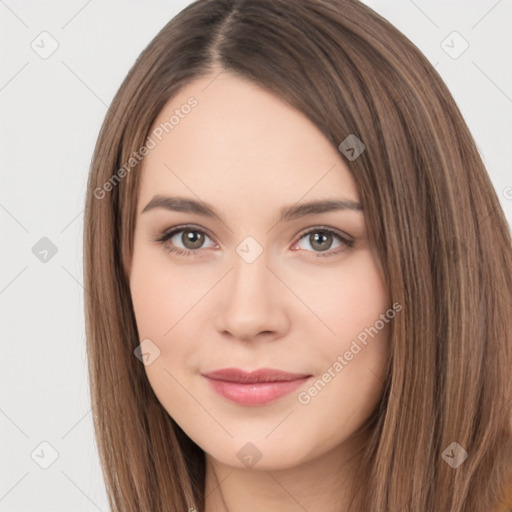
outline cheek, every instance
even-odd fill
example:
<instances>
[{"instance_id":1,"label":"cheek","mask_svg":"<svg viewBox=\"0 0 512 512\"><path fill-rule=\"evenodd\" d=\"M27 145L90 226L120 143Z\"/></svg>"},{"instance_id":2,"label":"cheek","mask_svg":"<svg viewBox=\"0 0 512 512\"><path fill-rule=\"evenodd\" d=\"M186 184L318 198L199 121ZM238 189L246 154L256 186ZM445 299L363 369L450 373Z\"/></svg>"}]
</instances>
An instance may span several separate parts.
<instances>
[{"instance_id":1,"label":"cheek","mask_svg":"<svg viewBox=\"0 0 512 512\"><path fill-rule=\"evenodd\" d=\"M152 248L146 248L141 244L137 247L137 239L130 274L130 288L132 301L140 342L147 339L156 345L159 354L152 364L145 367L150 383L157 394L172 392L173 375L180 383L189 378L190 374L197 370L196 364L192 362L192 355L196 353L201 343L200 323L208 313L203 307L206 302L202 300L212 285L212 276L192 266L180 266L170 260L169 256L163 248L156 251Z\"/></svg>"},{"instance_id":2,"label":"cheek","mask_svg":"<svg viewBox=\"0 0 512 512\"><path fill-rule=\"evenodd\" d=\"M181 388L179 384L186 381L183 374L183 360L187 359L187 352L190 348L189 344L180 342L180 330L187 321L186 314L194 300L192 289L187 283L183 272L169 272L170 267L164 264L165 257L161 259L142 249L134 254L130 278L130 287L133 306L140 342L145 343L150 340L149 346L155 355L151 363L144 367L150 385L157 398L168 413L182 421L181 416L175 412L190 409L186 393L180 392Z\"/></svg>"},{"instance_id":3,"label":"cheek","mask_svg":"<svg viewBox=\"0 0 512 512\"><path fill-rule=\"evenodd\" d=\"M348 260L338 269L322 275L317 272L315 283L308 283L307 290L303 293L308 293L308 303L314 305L314 310L318 317L329 329L324 329L326 334L324 347L330 352L337 351L349 346L352 339L356 338L360 334L364 339L364 332L378 321L381 314L385 314L390 305L387 295L385 283L369 251L364 251L356 254Z\"/></svg>"},{"instance_id":4,"label":"cheek","mask_svg":"<svg viewBox=\"0 0 512 512\"><path fill-rule=\"evenodd\" d=\"M314 388L306 389L301 403L308 403L309 410L321 415L321 410L329 410L333 412L332 425L343 423L350 416L353 427L365 418L375 405L381 394L390 347L389 342L390 323L396 314L389 303L385 283L371 254L367 251L358 253L335 272L320 278L314 288L310 287L309 303L314 305L319 318L330 330L322 328L323 333L315 346L313 353L317 363L316 367L320 381Z\"/></svg>"},{"instance_id":5,"label":"cheek","mask_svg":"<svg viewBox=\"0 0 512 512\"><path fill-rule=\"evenodd\" d=\"M130 287L133 306L140 337L163 340L169 334L173 327L186 313L198 292L188 278L188 274L177 269L173 270L164 250L157 251L140 247L134 253L130 277Z\"/></svg>"}]
</instances>

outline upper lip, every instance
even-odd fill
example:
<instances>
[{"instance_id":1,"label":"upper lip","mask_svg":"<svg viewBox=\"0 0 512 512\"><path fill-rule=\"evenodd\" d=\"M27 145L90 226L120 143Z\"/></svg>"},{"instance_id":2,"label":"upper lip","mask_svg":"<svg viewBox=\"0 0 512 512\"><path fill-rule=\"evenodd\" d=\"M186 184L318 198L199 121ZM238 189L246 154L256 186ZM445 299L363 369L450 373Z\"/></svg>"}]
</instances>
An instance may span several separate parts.
<instances>
[{"instance_id":1,"label":"upper lip","mask_svg":"<svg viewBox=\"0 0 512 512\"><path fill-rule=\"evenodd\" d=\"M311 376L308 374L289 373L281 370L269 368L263 368L250 372L235 368L226 368L201 374L204 376L214 380L219 380L228 382L247 383L274 382L291 381L300 379Z\"/></svg>"}]
</instances>

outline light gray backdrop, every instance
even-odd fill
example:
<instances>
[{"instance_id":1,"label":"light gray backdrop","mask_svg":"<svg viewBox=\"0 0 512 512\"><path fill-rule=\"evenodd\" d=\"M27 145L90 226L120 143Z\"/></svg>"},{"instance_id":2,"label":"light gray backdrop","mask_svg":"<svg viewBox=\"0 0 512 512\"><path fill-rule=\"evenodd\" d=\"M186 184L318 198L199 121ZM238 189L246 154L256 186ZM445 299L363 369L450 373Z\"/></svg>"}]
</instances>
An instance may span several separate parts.
<instances>
[{"instance_id":1,"label":"light gray backdrop","mask_svg":"<svg viewBox=\"0 0 512 512\"><path fill-rule=\"evenodd\" d=\"M108 511L107 501L93 438L85 354L81 252L84 192L90 159L101 122L116 91L137 56L162 27L190 1L61 0L49 3L25 0L0 0L0 136L2 157L0 199L1 250L0 283L1 346L0 373L0 512L27 512ZM436 67L452 92L476 140L508 218L512 222L511 123L512 115L512 0L369 0L365 1L408 36Z\"/></svg>"}]
</instances>

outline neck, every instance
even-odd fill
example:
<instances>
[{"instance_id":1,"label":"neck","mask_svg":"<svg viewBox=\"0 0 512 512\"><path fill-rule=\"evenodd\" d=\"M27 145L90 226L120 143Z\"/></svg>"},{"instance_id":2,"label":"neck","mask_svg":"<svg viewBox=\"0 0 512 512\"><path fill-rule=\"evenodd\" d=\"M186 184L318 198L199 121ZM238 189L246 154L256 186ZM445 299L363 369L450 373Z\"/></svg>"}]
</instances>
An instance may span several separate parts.
<instances>
[{"instance_id":1,"label":"neck","mask_svg":"<svg viewBox=\"0 0 512 512\"><path fill-rule=\"evenodd\" d=\"M315 459L300 463L290 468L281 468L251 469L228 466L206 454L205 512L272 512L276 510L321 510L325 512L333 512L348 511L354 471L360 444L351 439Z\"/></svg>"}]
</instances>

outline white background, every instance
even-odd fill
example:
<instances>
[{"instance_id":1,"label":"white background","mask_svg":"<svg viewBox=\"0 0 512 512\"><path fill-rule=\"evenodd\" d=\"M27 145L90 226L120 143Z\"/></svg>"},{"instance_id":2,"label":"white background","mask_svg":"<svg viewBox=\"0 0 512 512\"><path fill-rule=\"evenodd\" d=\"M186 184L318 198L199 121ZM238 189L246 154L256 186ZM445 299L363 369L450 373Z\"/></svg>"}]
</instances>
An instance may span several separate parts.
<instances>
[{"instance_id":1,"label":"white background","mask_svg":"<svg viewBox=\"0 0 512 512\"><path fill-rule=\"evenodd\" d=\"M162 27L190 1L146 1L80 0L47 2L0 0L0 128L1 154L0 223L2 231L0 277L1 350L0 369L0 512L109 510L93 436L86 368L82 287L82 231L84 195L88 169L99 128L113 96L138 55ZM426 55L447 83L474 136L509 220L512 221L511 129L512 99L512 30L512 1L369 0L365 2L405 33ZM458 31L470 46L457 60L450 57L440 44L452 31ZM57 51L44 60L30 47L33 40L46 30L58 43ZM58 252L45 264L32 253L32 248L42 237L50 238ZM43 469L30 457L35 448L41 462L51 456L51 449L39 446L44 440L52 445L59 456L48 469Z\"/></svg>"}]
</instances>

